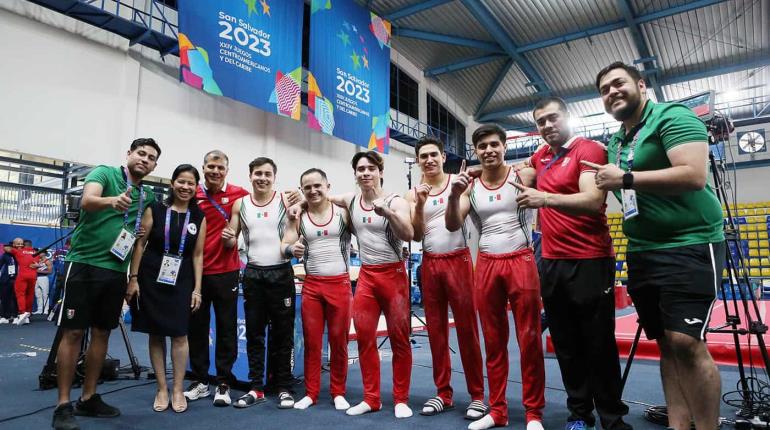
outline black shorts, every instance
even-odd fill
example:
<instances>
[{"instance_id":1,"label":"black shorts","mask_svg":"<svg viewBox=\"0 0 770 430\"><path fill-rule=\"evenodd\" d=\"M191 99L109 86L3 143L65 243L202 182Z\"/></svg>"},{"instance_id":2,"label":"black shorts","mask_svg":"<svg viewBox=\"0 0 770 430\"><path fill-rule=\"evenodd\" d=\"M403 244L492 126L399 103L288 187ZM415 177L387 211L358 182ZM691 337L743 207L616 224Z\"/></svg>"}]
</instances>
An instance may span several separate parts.
<instances>
[{"instance_id":1,"label":"black shorts","mask_svg":"<svg viewBox=\"0 0 770 430\"><path fill-rule=\"evenodd\" d=\"M660 339L666 330L687 334L700 340L704 340L712 309L722 277L722 272L725 261L725 242L695 245L659 250L628 253L628 291L636 308L640 322L648 339Z\"/></svg>"},{"instance_id":2,"label":"black shorts","mask_svg":"<svg viewBox=\"0 0 770 430\"><path fill-rule=\"evenodd\" d=\"M118 326L127 286L127 277L126 273L102 268L78 262L67 262L64 269L65 276L62 297L62 302L57 321L58 326L69 329L85 329L91 327L108 330L112 330Z\"/></svg>"}]
</instances>

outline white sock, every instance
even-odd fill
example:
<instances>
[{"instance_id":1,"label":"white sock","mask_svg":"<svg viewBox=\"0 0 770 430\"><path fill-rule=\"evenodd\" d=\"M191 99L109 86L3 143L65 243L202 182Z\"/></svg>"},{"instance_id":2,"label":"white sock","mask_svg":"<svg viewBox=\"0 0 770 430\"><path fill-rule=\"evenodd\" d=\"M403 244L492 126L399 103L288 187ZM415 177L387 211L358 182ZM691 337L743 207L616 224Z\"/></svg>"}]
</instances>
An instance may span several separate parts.
<instances>
[{"instance_id":1,"label":"white sock","mask_svg":"<svg viewBox=\"0 0 770 430\"><path fill-rule=\"evenodd\" d=\"M350 416L356 416L364 414L372 411L371 407L367 403L363 401L361 403L346 410L346 414Z\"/></svg>"},{"instance_id":2,"label":"white sock","mask_svg":"<svg viewBox=\"0 0 770 430\"><path fill-rule=\"evenodd\" d=\"M532 420L527 423L526 430L544 430L544 428L540 420Z\"/></svg>"},{"instance_id":3,"label":"white sock","mask_svg":"<svg viewBox=\"0 0 770 430\"><path fill-rule=\"evenodd\" d=\"M395 417L398 418L406 418L410 417L414 414L413 413L411 409L406 403L397 403L394 408Z\"/></svg>"},{"instance_id":4,"label":"white sock","mask_svg":"<svg viewBox=\"0 0 770 430\"><path fill-rule=\"evenodd\" d=\"M467 416L473 419L477 419L482 417L484 414L485 413L475 410L467 410L466 413Z\"/></svg>"},{"instance_id":5,"label":"white sock","mask_svg":"<svg viewBox=\"0 0 770 430\"><path fill-rule=\"evenodd\" d=\"M295 403L293 407L296 409L299 409L303 410L308 408L309 407L314 405L313 401L310 397L306 396L300 400L296 402Z\"/></svg>"},{"instance_id":6,"label":"white sock","mask_svg":"<svg viewBox=\"0 0 770 430\"><path fill-rule=\"evenodd\" d=\"M334 404L336 410L346 410L350 408L350 405L344 397L345 396L335 396L333 400Z\"/></svg>"},{"instance_id":7,"label":"white sock","mask_svg":"<svg viewBox=\"0 0 770 430\"><path fill-rule=\"evenodd\" d=\"M480 419L469 424L468 427L469 430L482 430L489 429L495 427L495 423L493 418L489 415L486 415Z\"/></svg>"}]
</instances>

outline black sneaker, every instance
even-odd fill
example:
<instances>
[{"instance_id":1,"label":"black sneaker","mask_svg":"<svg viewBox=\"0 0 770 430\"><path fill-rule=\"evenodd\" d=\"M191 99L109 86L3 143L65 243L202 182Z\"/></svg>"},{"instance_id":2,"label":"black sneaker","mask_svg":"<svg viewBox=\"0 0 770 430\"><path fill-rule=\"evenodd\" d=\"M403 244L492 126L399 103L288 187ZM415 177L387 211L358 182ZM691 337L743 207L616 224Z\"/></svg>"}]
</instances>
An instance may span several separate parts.
<instances>
[{"instance_id":1,"label":"black sneaker","mask_svg":"<svg viewBox=\"0 0 770 430\"><path fill-rule=\"evenodd\" d=\"M99 394L95 394L85 401L79 399L76 403L74 409L74 414L78 416L85 416L103 418L110 418L120 416L120 410L117 408L109 405L102 401Z\"/></svg>"},{"instance_id":2,"label":"black sneaker","mask_svg":"<svg viewBox=\"0 0 770 430\"><path fill-rule=\"evenodd\" d=\"M79 430L80 428L76 420L73 415L73 407L71 403L64 404L61 404L55 408L52 421L52 428L59 430Z\"/></svg>"}]
</instances>

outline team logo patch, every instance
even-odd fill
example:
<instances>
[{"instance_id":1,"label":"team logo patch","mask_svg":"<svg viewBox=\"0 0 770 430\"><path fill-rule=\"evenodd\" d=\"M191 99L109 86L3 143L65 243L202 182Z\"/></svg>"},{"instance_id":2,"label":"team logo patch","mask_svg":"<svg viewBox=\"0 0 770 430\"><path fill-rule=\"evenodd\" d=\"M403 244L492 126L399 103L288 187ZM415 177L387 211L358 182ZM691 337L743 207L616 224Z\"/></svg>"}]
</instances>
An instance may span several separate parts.
<instances>
[{"instance_id":1,"label":"team logo patch","mask_svg":"<svg viewBox=\"0 0 770 430\"><path fill-rule=\"evenodd\" d=\"M365 223L371 224L372 223L372 219L373 218L364 216L363 218L362 216L362 222Z\"/></svg>"},{"instance_id":2,"label":"team logo patch","mask_svg":"<svg viewBox=\"0 0 770 430\"><path fill-rule=\"evenodd\" d=\"M67 309L66 316L69 320L73 319L75 315L75 309Z\"/></svg>"},{"instance_id":3,"label":"team logo patch","mask_svg":"<svg viewBox=\"0 0 770 430\"><path fill-rule=\"evenodd\" d=\"M500 201L501 199L501 194L497 193L499 194L494 195L490 195L489 198L489 202L494 202L495 200Z\"/></svg>"},{"instance_id":4,"label":"team logo patch","mask_svg":"<svg viewBox=\"0 0 770 430\"><path fill-rule=\"evenodd\" d=\"M229 202L229 198L227 197L223 197L221 200L223 204L228 204Z\"/></svg>"},{"instance_id":5,"label":"team logo patch","mask_svg":"<svg viewBox=\"0 0 770 430\"><path fill-rule=\"evenodd\" d=\"M571 159L570 157L565 157L561 164L562 167L565 167L570 163Z\"/></svg>"},{"instance_id":6,"label":"team logo patch","mask_svg":"<svg viewBox=\"0 0 770 430\"><path fill-rule=\"evenodd\" d=\"M433 200L433 205L435 206L439 204L443 204L444 202L443 196L442 198L436 199Z\"/></svg>"},{"instance_id":7,"label":"team logo patch","mask_svg":"<svg viewBox=\"0 0 770 430\"><path fill-rule=\"evenodd\" d=\"M329 235L328 230L326 230L320 231L322 230L317 230L317 236L327 236Z\"/></svg>"},{"instance_id":8,"label":"team logo patch","mask_svg":"<svg viewBox=\"0 0 770 430\"><path fill-rule=\"evenodd\" d=\"M188 225L187 229L189 234L194 235L198 234L197 233L197 226L194 224L188 224Z\"/></svg>"},{"instance_id":9,"label":"team logo patch","mask_svg":"<svg viewBox=\"0 0 770 430\"><path fill-rule=\"evenodd\" d=\"M267 218L268 216L268 212L259 212L261 213L257 213L257 218Z\"/></svg>"},{"instance_id":10,"label":"team logo patch","mask_svg":"<svg viewBox=\"0 0 770 430\"><path fill-rule=\"evenodd\" d=\"M285 297L284 302L285 307L289 308L291 305L291 298L286 298Z\"/></svg>"}]
</instances>

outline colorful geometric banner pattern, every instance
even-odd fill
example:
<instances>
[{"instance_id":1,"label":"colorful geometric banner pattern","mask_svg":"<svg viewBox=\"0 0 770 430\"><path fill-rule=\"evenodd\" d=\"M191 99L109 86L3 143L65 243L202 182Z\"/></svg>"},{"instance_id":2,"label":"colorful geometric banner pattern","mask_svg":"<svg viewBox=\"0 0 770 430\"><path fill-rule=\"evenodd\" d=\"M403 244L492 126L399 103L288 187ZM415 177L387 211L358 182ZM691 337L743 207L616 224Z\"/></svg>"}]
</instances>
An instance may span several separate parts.
<instances>
[{"instance_id":1,"label":"colorful geometric banner pattern","mask_svg":"<svg viewBox=\"0 0 770 430\"><path fill-rule=\"evenodd\" d=\"M391 24L361 7L352 0L311 0L310 57L308 84L308 127L386 154L389 149L390 95L390 50Z\"/></svg>"}]
</instances>

